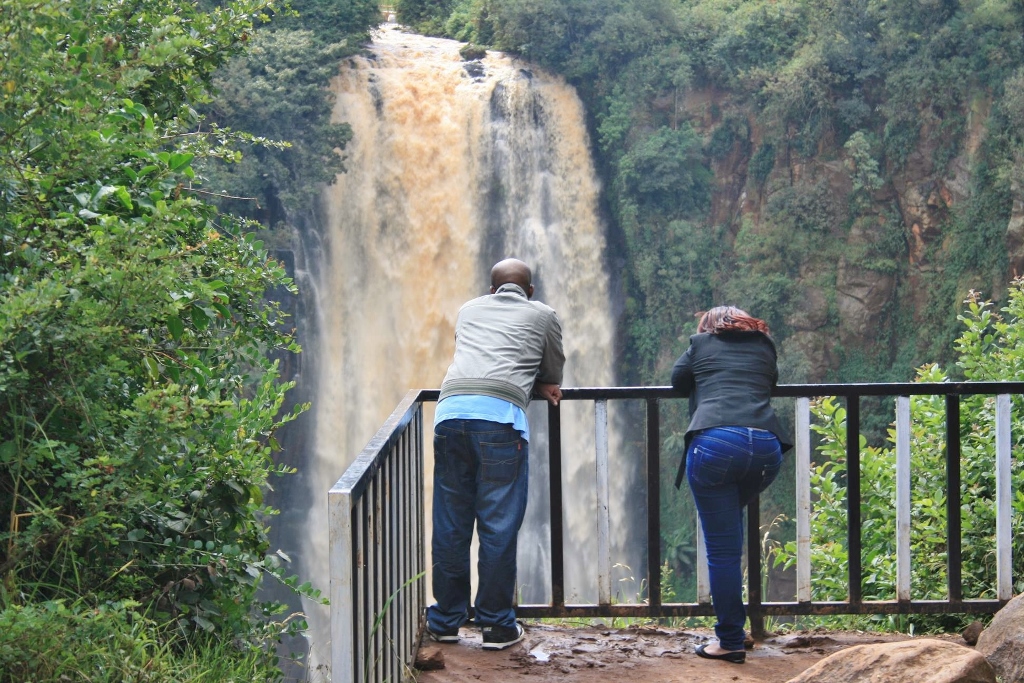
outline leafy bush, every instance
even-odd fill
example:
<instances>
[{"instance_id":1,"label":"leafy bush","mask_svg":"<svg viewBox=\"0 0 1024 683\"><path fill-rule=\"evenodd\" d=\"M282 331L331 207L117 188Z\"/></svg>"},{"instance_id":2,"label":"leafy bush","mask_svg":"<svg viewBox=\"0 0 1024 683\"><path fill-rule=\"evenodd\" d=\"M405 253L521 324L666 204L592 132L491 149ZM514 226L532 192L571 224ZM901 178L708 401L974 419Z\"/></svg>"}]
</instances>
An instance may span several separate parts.
<instances>
[{"instance_id":1,"label":"leafy bush","mask_svg":"<svg viewBox=\"0 0 1024 683\"><path fill-rule=\"evenodd\" d=\"M214 72L241 49L274 6L272 0L238 0L206 12L149 0L126 4L110 0L0 0L0 158L0 440L0 578L0 605L7 619L53 613L85 630L134 626L142 615L191 638L210 632L225 640L258 638L276 607L254 602L261 577L282 571L268 545L262 491L269 476L287 471L273 463L274 431L304 409L278 415L287 389L267 355L274 351L298 351L277 307L263 297L273 287L294 287L282 268L249 233L253 226L213 209L193 167L203 158L237 158L236 144L253 138L202 124L194 107L207 99ZM124 615L93 619L85 609L109 602L127 605ZM58 606L32 613L32 602L78 604L72 615Z\"/></svg>"},{"instance_id":2,"label":"leafy bush","mask_svg":"<svg viewBox=\"0 0 1024 683\"><path fill-rule=\"evenodd\" d=\"M198 649L162 632L155 623L134 613L132 604L111 604L92 608L55 601L25 606L11 606L0 612L0 683L21 683L25 681L86 681L120 683L124 681L151 682L172 680L178 683L244 683L281 680L274 658L267 650L237 645L231 642L205 642Z\"/></svg>"},{"instance_id":3,"label":"leafy bush","mask_svg":"<svg viewBox=\"0 0 1024 683\"><path fill-rule=\"evenodd\" d=\"M945 408L942 396L917 396L911 400L912 504L911 550L912 592L914 600L935 600L947 597L946 497L945 484ZM962 575L965 599L995 598L995 572L992 551L995 545L994 397L961 397L961 449ZM830 397L813 404L814 430L820 438L818 463L811 466L811 488L817 495L811 519L813 588L813 600L842 600L848 595L846 531L846 411ZM861 440L862 592L864 600L895 600L896 561L895 544L895 430L890 428L888 446L870 447ZM1017 380L1024 374L1024 280L1015 281L1003 318L974 294L966 303L967 309L960 317L965 329L956 344L959 365L969 380ZM1024 551L1019 542L1024 536L1024 464L1016 457L1012 466L1014 562L1015 592L1024 591ZM1024 399L1014 395L1013 451L1024 449ZM946 382L948 377L936 364L919 368L917 381ZM795 543L791 542L776 551L775 564L795 565Z\"/></svg>"},{"instance_id":4,"label":"leafy bush","mask_svg":"<svg viewBox=\"0 0 1024 683\"><path fill-rule=\"evenodd\" d=\"M439 35L443 34L445 23L453 7L453 0L398 0L395 4L399 21L411 27L418 32L428 35Z\"/></svg>"},{"instance_id":5,"label":"leafy bush","mask_svg":"<svg viewBox=\"0 0 1024 683\"><path fill-rule=\"evenodd\" d=\"M619 177L630 194L672 216L684 216L706 208L712 175L702 162L700 140L688 124L678 129L662 128L638 143L627 152L620 163Z\"/></svg>"},{"instance_id":6,"label":"leafy bush","mask_svg":"<svg viewBox=\"0 0 1024 683\"><path fill-rule=\"evenodd\" d=\"M221 193L216 197L220 210L255 219L272 228L279 227L290 214L309 209L318 197L324 184L330 184L344 168L341 153L351 136L349 125L329 121L333 100L327 85L342 58L353 50L343 41L325 44L314 31L299 29L264 29L249 40L245 53L230 60L214 76L217 98L202 108L207 123L250 133L261 136L238 157L211 158L197 168L207 185ZM286 146L261 144L266 138L289 141Z\"/></svg>"},{"instance_id":7,"label":"leafy bush","mask_svg":"<svg viewBox=\"0 0 1024 683\"><path fill-rule=\"evenodd\" d=\"M775 147L770 143L764 143L754 152L748 165L748 169L749 176L753 181L756 186L763 186L774 167L775 163Z\"/></svg>"}]
</instances>

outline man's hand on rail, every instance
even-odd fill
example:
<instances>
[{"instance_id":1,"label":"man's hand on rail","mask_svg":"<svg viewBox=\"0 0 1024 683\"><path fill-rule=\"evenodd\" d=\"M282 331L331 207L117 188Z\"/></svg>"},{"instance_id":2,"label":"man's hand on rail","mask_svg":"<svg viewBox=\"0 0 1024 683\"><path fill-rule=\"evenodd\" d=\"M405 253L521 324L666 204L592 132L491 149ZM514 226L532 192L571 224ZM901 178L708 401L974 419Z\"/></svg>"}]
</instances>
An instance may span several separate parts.
<instances>
[{"instance_id":1,"label":"man's hand on rail","mask_svg":"<svg viewBox=\"0 0 1024 683\"><path fill-rule=\"evenodd\" d=\"M552 406L557 406L562 397L559 384L550 384L537 382L535 386L535 390L536 394L548 401Z\"/></svg>"}]
</instances>

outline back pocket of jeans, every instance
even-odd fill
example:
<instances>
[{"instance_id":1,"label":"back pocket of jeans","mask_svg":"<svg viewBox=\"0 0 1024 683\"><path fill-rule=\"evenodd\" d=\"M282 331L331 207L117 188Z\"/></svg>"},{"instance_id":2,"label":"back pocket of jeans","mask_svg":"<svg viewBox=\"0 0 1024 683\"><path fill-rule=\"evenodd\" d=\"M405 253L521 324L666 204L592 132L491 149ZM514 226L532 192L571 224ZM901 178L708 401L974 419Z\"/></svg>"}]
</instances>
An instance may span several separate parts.
<instances>
[{"instance_id":1,"label":"back pocket of jeans","mask_svg":"<svg viewBox=\"0 0 1024 683\"><path fill-rule=\"evenodd\" d=\"M690 464L693 468L691 476L695 481L704 486L721 486L728 482L732 460L730 456L722 455L699 444L694 446L693 453L694 457Z\"/></svg>"},{"instance_id":2,"label":"back pocket of jeans","mask_svg":"<svg viewBox=\"0 0 1024 683\"><path fill-rule=\"evenodd\" d=\"M513 482L517 476L522 452L520 448L520 439L511 442L499 443L481 442L481 480L492 483L507 484Z\"/></svg>"}]
</instances>

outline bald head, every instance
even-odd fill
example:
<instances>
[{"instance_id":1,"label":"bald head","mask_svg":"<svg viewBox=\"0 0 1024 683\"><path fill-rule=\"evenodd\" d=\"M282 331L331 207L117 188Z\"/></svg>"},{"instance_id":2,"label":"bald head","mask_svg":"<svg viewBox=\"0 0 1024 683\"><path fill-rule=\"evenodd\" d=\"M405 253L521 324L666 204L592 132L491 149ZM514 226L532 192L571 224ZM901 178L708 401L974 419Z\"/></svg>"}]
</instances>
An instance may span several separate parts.
<instances>
[{"instance_id":1,"label":"bald head","mask_svg":"<svg viewBox=\"0 0 1024 683\"><path fill-rule=\"evenodd\" d=\"M491 271L491 292L493 293L504 284L512 283L521 287L526 293L529 298L533 292L531 269L523 262L514 258L507 258L494 265Z\"/></svg>"}]
</instances>

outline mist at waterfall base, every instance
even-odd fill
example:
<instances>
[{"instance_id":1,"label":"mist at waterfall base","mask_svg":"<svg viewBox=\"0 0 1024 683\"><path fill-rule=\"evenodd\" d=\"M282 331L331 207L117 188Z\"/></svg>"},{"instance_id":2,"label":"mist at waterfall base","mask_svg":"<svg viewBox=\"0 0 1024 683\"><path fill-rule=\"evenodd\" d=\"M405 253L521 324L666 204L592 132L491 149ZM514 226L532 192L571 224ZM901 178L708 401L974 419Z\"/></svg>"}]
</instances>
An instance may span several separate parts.
<instances>
[{"instance_id":1,"label":"mist at waterfall base","mask_svg":"<svg viewBox=\"0 0 1024 683\"><path fill-rule=\"evenodd\" d=\"M512 255L533 266L536 299L551 305L560 316L567 359L563 387L614 386L617 279L610 269L599 208L599 187L590 156L583 110L574 90L559 80L492 51L483 59L465 63L458 54L461 43L406 33L389 24L378 31L367 54L347 59L331 86L336 98L333 120L351 124L355 136L345 151L347 172L323 192L321 204L303 218L294 255L295 278L301 292L295 307L301 353L294 399L312 401L312 409L283 431L283 458L299 472L276 483L269 502L282 511L272 522L271 541L293 559L290 571L328 593L326 493L410 389L438 388L454 351L454 324L461 304L488 291L490 265ZM596 481L593 403L564 401L561 408L564 505L565 596L568 603L597 601ZM620 602L637 602L646 568L643 550L646 541L642 421L626 406L610 406L610 460L611 554ZM521 604L545 603L551 600L546 405L535 401L528 410L531 427L529 503L519 540L518 593ZM329 608L303 600L309 627L308 678L319 681L330 662ZM425 406L428 563L432 459L430 437L434 406Z\"/></svg>"}]
</instances>

